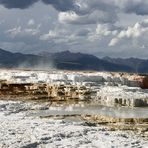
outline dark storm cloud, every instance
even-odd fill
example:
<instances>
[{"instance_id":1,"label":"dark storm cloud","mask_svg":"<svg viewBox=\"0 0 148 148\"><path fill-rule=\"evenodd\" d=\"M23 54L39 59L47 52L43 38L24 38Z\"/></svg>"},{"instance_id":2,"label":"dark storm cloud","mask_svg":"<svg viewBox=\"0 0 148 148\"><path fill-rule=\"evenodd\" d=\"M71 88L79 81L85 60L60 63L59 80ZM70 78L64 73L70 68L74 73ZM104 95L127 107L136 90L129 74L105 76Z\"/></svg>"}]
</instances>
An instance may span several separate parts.
<instances>
[{"instance_id":1,"label":"dark storm cloud","mask_svg":"<svg viewBox=\"0 0 148 148\"><path fill-rule=\"evenodd\" d=\"M134 13L138 15L147 15L148 13L148 1L146 0L76 0L78 1L74 0L0 0L0 4L9 9L14 8L18 8L23 9L27 8L37 2L41 1L45 4L48 4L53 6L56 10L61 11L67 11L72 10L70 11L75 11L77 14L82 15L90 13L95 10L100 10L105 11L110 13L114 13L115 11L116 10L127 13ZM84 8L83 6L84 3Z\"/></svg>"},{"instance_id":2,"label":"dark storm cloud","mask_svg":"<svg viewBox=\"0 0 148 148\"><path fill-rule=\"evenodd\" d=\"M27 8L38 1L40 0L0 0L0 4L9 9L14 8L18 8L23 9Z\"/></svg>"},{"instance_id":3,"label":"dark storm cloud","mask_svg":"<svg viewBox=\"0 0 148 148\"><path fill-rule=\"evenodd\" d=\"M27 8L35 3L39 1L41 1L45 4L49 4L53 6L56 10L60 11L64 11L73 10L75 9L75 4L74 0L0 0L0 4L9 9L14 8L24 9Z\"/></svg>"},{"instance_id":4,"label":"dark storm cloud","mask_svg":"<svg viewBox=\"0 0 148 148\"><path fill-rule=\"evenodd\" d=\"M45 4L49 4L53 6L56 10L61 11L63 11L74 10L76 6L75 3L75 1L73 0L42 0Z\"/></svg>"},{"instance_id":5,"label":"dark storm cloud","mask_svg":"<svg viewBox=\"0 0 148 148\"><path fill-rule=\"evenodd\" d=\"M117 7L118 9L119 7L120 11L127 13L134 13L138 15L148 15L148 1L146 0L114 0L115 4Z\"/></svg>"},{"instance_id":6,"label":"dark storm cloud","mask_svg":"<svg viewBox=\"0 0 148 148\"><path fill-rule=\"evenodd\" d=\"M125 8L124 9L125 12L128 13L134 13L138 15L148 15L148 2L142 2L140 3L135 3L134 5L134 2L132 6L132 4L127 4Z\"/></svg>"}]
</instances>

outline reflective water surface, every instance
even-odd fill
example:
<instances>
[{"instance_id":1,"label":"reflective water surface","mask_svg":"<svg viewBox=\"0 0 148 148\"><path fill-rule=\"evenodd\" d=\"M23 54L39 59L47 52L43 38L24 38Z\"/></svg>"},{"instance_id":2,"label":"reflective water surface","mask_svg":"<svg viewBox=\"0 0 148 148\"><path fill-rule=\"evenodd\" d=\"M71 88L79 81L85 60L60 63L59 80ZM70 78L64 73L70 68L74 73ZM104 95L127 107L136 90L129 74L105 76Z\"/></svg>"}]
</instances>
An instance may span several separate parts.
<instances>
[{"instance_id":1,"label":"reflective water surface","mask_svg":"<svg viewBox=\"0 0 148 148\"><path fill-rule=\"evenodd\" d=\"M96 104L92 104L80 102L78 104L78 102L76 103L56 103L50 104L50 106L48 109L44 110L37 110L30 112L30 115L38 116L42 116L59 115L95 115L103 115L112 117L127 118L148 118L148 107L142 108L136 108L118 107L109 107L101 106Z\"/></svg>"}]
</instances>

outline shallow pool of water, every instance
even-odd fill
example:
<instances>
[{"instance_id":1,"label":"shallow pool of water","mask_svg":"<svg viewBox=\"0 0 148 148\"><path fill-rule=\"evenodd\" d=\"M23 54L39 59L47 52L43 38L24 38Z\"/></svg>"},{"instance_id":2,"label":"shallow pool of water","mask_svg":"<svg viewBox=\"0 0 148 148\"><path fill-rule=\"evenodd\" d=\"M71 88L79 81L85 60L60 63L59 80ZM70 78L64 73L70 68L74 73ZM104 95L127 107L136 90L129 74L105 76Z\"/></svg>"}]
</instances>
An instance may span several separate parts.
<instances>
[{"instance_id":1,"label":"shallow pool of water","mask_svg":"<svg viewBox=\"0 0 148 148\"><path fill-rule=\"evenodd\" d=\"M108 107L92 104L59 104L57 105L52 105L46 110L37 110L30 112L30 115L37 116L46 116L62 115L83 115L101 115L113 117L122 118L148 118L148 109L147 107L143 108L135 108L117 107Z\"/></svg>"}]
</instances>

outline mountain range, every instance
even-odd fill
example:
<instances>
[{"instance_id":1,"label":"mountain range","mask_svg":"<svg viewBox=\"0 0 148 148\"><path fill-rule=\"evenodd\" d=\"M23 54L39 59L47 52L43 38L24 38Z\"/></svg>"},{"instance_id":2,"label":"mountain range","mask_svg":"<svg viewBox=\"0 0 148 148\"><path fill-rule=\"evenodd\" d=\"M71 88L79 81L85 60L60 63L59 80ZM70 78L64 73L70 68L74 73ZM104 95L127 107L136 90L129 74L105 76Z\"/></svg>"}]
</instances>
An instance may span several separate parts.
<instances>
[{"instance_id":1,"label":"mountain range","mask_svg":"<svg viewBox=\"0 0 148 148\"><path fill-rule=\"evenodd\" d=\"M135 58L129 58L125 59L119 58L111 58L109 57L99 58L93 55L81 53L73 53L69 51L66 51L54 53L49 53L43 52L38 55L31 54L15 53L10 52L2 49L0 49L0 68L31 68L48 69L52 68L64 70L86 70L105 71L120 72L141 73L148 73L148 60Z\"/></svg>"}]
</instances>

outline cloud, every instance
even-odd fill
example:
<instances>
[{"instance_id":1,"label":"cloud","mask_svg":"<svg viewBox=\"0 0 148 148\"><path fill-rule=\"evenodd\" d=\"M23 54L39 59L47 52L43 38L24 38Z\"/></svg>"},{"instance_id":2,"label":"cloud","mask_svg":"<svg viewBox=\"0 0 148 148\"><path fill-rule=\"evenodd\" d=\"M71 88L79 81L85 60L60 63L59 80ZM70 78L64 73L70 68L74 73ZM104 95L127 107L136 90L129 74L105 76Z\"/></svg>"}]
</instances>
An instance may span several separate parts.
<instances>
[{"instance_id":1,"label":"cloud","mask_svg":"<svg viewBox=\"0 0 148 148\"><path fill-rule=\"evenodd\" d=\"M82 25L89 24L104 23L112 23L116 22L117 17L112 15L111 13L110 15L110 13L98 10L96 10L89 14L90 13L83 15L78 15L76 12L72 11L64 12L60 12L58 17L60 22L62 23L75 24Z\"/></svg>"},{"instance_id":2,"label":"cloud","mask_svg":"<svg viewBox=\"0 0 148 148\"><path fill-rule=\"evenodd\" d=\"M114 38L110 41L109 46L115 46L119 41L119 39L118 38Z\"/></svg>"},{"instance_id":3,"label":"cloud","mask_svg":"<svg viewBox=\"0 0 148 148\"><path fill-rule=\"evenodd\" d=\"M24 35L27 34L28 35L32 35L32 36L36 35L40 32L39 28L28 28L24 29L23 33L24 31Z\"/></svg>"},{"instance_id":4,"label":"cloud","mask_svg":"<svg viewBox=\"0 0 148 148\"><path fill-rule=\"evenodd\" d=\"M91 31L91 29L87 28L83 28L85 29L79 29L76 33L75 35L81 37L87 37Z\"/></svg>"},{"instance_id":5,"label":"cloud","mask_svg":"<svg viewBox=\"0 0 148 148\"><path fill-rule=\"evenodd\" d=\"M148 15L148 1L146 0L114 0L115 5L119 8L122 9L120 10L126 13L134 13L138 15Z\"/></svg>"},{"instance_id":6,"label":"cloud","mask_svg":"<svg viewBox=\"0 0 148 148\"><path fill-rule=\"evenodd\" d=\"M11 51L13 49L19 49L17 50L22 49L26 47L26 44L23 42L14 42L16 43L12 42L0 42L0 44L1 48L6 49Z\"/></svg>"},{"instance_id":7,"label":"cloud","mask_svg":"<svg viewBox=\"0 0 148 148\"><path fill-rule=\"evenodd\" d=\"M57 37L58 34L54 31L50 30L47 34L44 34L40 36L40 40L44 40L44 41Z\"/></svg>"},{"instance_id":8,"label":"cloud","mask_svg":"<svg viewBox=\"0 0 148 148\"><path fill-rule=\"evenodd\" d=\"M73 24L94 24L99 22L100 23L106 23L111 22L113 23L117 21L117 16L113 9L114 7L111 3L106 0L91 0L93 1L87 0L0 0L0 4L1 4L5 7L10 9L11 8L18 8L23 9L27 8L35 3L39 1L41 1L45 4L48 4L52 6L58 11L60 12L59 14L59 18L60 22L68 23Z\"/></svg>"},{"instance_id":9,"label":"cloud","mask_svg":"<svg viewBox=\"0 0 148 148\"><path fill-rule=\"evenodd\" d=\"M32 19L31 18L28 22L28 26L31 26L35 24L35 21Z\"/></svg>"},{"instance_id":10,"label":"cloud","mask_svg":"<svg viewBox=\"0 0 148 148\"><path fill-rule=\"evenodd\" d=\"M24 30L21 26L17 26L11 29L8 29L6 32L5 30L5 34L7 34L12 38L14 38L18 36L25 36L29 35L34 36L40 33L40 29L41 25L39 23L39 26L38 24L36 28L24 28Z\"/></svg>"},{"instance_id":11,"label":"cloud","mask_svg":"<svg viewBox=\"0 0 148 148\"><path fill-rule=\"evenodd\" d=\"M5 20L1 20L0 22L0 26L1 25L5 23Z\"/></svg>"},{"instance_id":12,"label":"cloud","mask_svg":"<svg viewBox=\"0 0 148 148\"><path fill-rule=\"evenodd\" d=\"M75 0L42 0L45 4L49 4L53 6L56 10L61 11L65 11L74 10L76 6L75 4Z\"/></svg>"},{"instance_id":13,"label":"cloud","mask_svg":"<svg viewBox=\"0 0 148 148\"><path fill-rule=\"evenodd\" d=\"M53 6L56 10L61 11L59 12L73 11L79 15L84 15L89 14L96 10L98 10L108 12L114 14L114 16L117 11L122 12L120 11L127 13L134 13L138 15L148 15L148 1L146 0L0 0L0 4L7 8L11 9L12 8L18 8L23 9L27 8L37 2L41 1L45 4L49 4Z\"/></svg>"},{"instance_id":14,"label":"cloud","mask_svg":"<svg viewBox=\"0 0 148 148\"><path fill-rule=\"evenodd\" d=\"M57 46L59 46L59 48L58 50L62 49L63 45L66 46L70 46L66 49L72 48L74 48L72 47L77 45L75 44L81 44L82 40L86 40L88 33L89 35L90 30L89 28L85 29L82 28L82 29L73 30L73 32L71 32L71 28L63 29L62 30L61 24L59 27L55 27L54 29L48 31L48 33L43 33L45 34L40 35L39 39L41 40L39 41L44 41L46 43L48 42L49 44L54 43L56 49Z\"/></svg>"},{"instance_id":15,"label":"cloud","mask_svg":"<svg viewBox=\"0 0 148 148\"><path fill-rule=\"evenodd\" d=\"M98 24L96 30L96 34L101 36L102 34L102 36L115 35L118 33L118 27L114 26L111 24Z\"/></svg>"},{"instance_id":16,"label":"cloud","mask_svg":"<svg viewBox=\"0 0 148 148\"><path fill-rule=\"evenodd\" d=\"M45 4L49 4L53 6L56 10L61 11L66 11L75 9L75 1L73 0L0 0L0 4L9 9L14 8L24 9L29 7L36 3L37 2L41 1Z\"/></svg>"},{"instance_id":17,"label":"cloud","mask_svg":"<svg viewBox=\"0 0 148 148\"><path fill-rule=\"evenodd\" d=\"M7 34L8 34L13 38L17 35L21 33L22 31L22 30L21 26L16 26L18 27L15 27L4 32Z\"/></svg>"},{"instance_id":18,"label":"cloud","mask_svg":"<svg viewBox=\"0 0 148 148\"><path fill-rule=\"evenodd\" d=\"M114 23L118 20L117 13L114 11L117 9L112 9L115 7L112 4L105 0L90 0L79 0L75 1L75 7L69 11L64 12L60 12L59 15L59 21L63 23L84 25L87 24L105 23Z\"/></svg>"},{"instance_id":19,"label":"cloud","mask_svg":"<svg viewBox=\"0 0 148 148\"><path fill-rule=\"evenodd\" d=\"M137 22L135 25L131 26L130 26L126 29L120 31L117 35L118 36L116 36L110 41L109 46L114 46L120 42L120 41L127 40L127 39L130 40L142 38L147 32L148 34L148 20L145 20L141 22Z\"/></svg>"},{"instance_id":20,"label":"cloud","mask_svg":"<svg viewBox=\"0 0 148 148\"><path fill-rule=\"evenodd\" d=\"M38 1L40 0L0 0L0 4L7 8L11 9L12 8L18 8L23 9L27 8L32 5Z\"/></svg>"},{"instance_id":21,"label":"cloud","mask_svg":"<svg viewBox=\"0 0 148 148\"><path fill-rule=\"evenodd\" d=\"M108 23L109 24L97 24L95 31L92 31L89 33L88 40L93 42L97 40L97 41L100 40L105 40L109 38L111 38L116 35L117 35L121 28L112 24Z\"/></svg>"},{"instance_id":22,"label":"cloud","mask_svg":"<svg viewBox=\"0 0 148 148\"><path fill-rule=\"evenodd\" d=\"M70 24L77 24L79 25L103 23L116 23L118 20L118 14L121 13L134 13L138 15L147 15L148 13L148 1L144 0L0 0L0 4L7 8L11 9L12 8L18 8L23 9L27 8L35 3L40 1L47 5L49 4L53 7L59 12L59 16L58 17L60 22ZM31 25L34 22L30 22Z\"/></svg>"}]
</instances>

